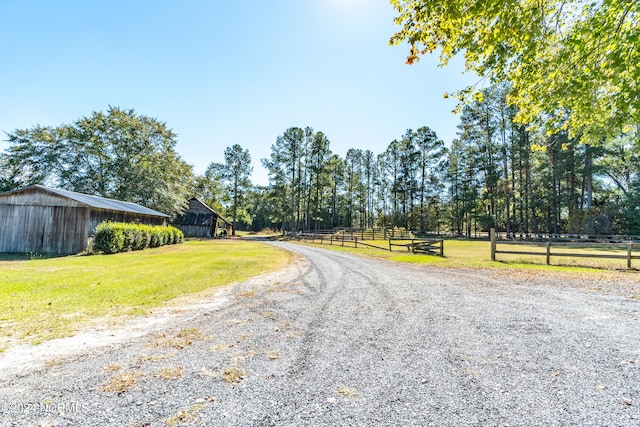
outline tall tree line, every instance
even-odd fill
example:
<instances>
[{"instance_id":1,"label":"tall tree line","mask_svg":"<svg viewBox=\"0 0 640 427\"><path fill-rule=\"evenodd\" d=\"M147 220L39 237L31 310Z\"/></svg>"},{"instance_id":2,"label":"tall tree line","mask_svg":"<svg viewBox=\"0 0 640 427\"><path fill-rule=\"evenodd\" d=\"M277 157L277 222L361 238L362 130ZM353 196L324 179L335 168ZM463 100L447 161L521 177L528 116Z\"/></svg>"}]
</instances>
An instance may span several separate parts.
<instances>
[{"instance_id":1,"label":"tall tree line","mask_svg":"<svg viewBox=\"0 0 640 427\"><path fill-rule=\"evenodd\" d=\"M461 111L458 137L447 147L428 126L407 130L379 153L357 148L347 149L344 158L332 151L329 136L310 127L291 127L276 138L269 157L260 160L271 177L268 186L260 187L250 184L251 158L249 151L236 144L225 149L225 163L211 163L203 175L195 175L175 151L175 135L160 121L114 107L66 125L17 130L8 134L10 148L0 156L0 190L9 190L34 183L53 185L71 190L140 203L174 215L180 213L188 196L196 196L233 221L238 228L257 230L268 228L286 231L316 231L342 227L395 227L432 232L444 231L467 236L494 227L509 234L572 233L640 235L640 134L638 126L629 126L614 137L588 143L569 129L548 133L518 124L518 109L507 103L512 87L502 83L485 89Z\"/></svg>"},{"instance_id":2,"label":"tall tree line","mask_svg":"<svg viewBox=\"0 0 640 427\"><path fill-rule=\"evenodd\" d=\"M372 151L353 148L348 149L344 158L331 151L330 142L326 135L309 127L304 128L292 127L277 137L269 158L262 159L263 166L269 171L270 185L261 189L254 195L274 208L268 213L262 210L253 217L261 227L268 223L275 228L291 231L309 231L339 227L367 228L376 227L400 227L426 229L440 224L439 220L432 217L432 212L441 212L442 181L437 177L443 175L446 150L443 143L431 129L423 127L415 131L408 130L400 140L392 141L385 152L376 156Z\"/></svg>"},{"instance_id":3,"label":"tall tree line","mask_svg":"<svg viewBox=\"0 0 640 427\"><path fill-rule=\"evenodd\" d=\"M466 236L495 227L511 236L541 233L640 234L640 140L637 126L629 128L615 138L604 139L599 143L585 143L580 135L564 130L553 133L530 129L516 121L518 109L506 102L512 89L508 83L488 87L461 111L458 136L448 149L430 128L409 129L400 137L390 142L386 150L376 155L369 150L350 148L344 158L332 153L327 136L310 128L290 128L275 141L270 158L261 160L271 176L270 185L254 194L275 208L253 216L259 224L289 231L329 229L333 227L396 227L433 232L444 231Z\"/></svg>"},{"instance_id":4,"label":"tall tree line","mask_svg":"<svg viewBox=\"0 0 640 427\"><path fill-rule=\"evenodd\" d=\"M638 156L639 143L637 126L614 138L594 144L581 142L580 135L572 136L568 130L551 133L529 130L515 121L517 109L507 104L510 86L503 84L493 86L482 91L482 96L463 108L459 128L458 139L453 142L449 155L446 176L450 229L460 234L471 235L472 230L485 230L493 226L509 234L551 233L638 234L638 183L640 167Z\"/></svg>"}]
</instances>

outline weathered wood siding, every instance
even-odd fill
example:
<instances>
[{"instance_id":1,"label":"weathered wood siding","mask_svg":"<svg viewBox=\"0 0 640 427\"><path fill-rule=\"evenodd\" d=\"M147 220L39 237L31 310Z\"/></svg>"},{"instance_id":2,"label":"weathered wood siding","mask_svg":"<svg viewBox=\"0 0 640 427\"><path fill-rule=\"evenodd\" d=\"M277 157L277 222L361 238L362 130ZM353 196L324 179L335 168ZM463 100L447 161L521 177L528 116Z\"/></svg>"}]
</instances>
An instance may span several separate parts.
<instances>
[{"instance_id":1,"label":"weathered wood siding","mask_svg":"<svg viewBox=\"0 0 640 427\"><path fill-rule=\"evenodd\" d=\"M180 229L186 237L211 237L215 236L216 230L216 225L218 217L211 209L195 198L188 200L189 206L182 215L179 215L171 224Z\"/></svg>"},{"instance_id":2,"label":"weathered wood siding","mask_svg":"<svg viewBox=\"0 0 640 427\"><path fill-rule=\"evenodd\" d=\"M87 247L89 237L100 222L107 220L119 222L133 222L152 225L166 225L166 218L128 212L93 208L68 198L48 193L38 189L34 189L6 195L0 197L0 252L19 253L43 253L72 254L84 251Z\"/></svg>"},{"instance_id":3,"label":"weathered wood siding","mask_svg":"<svg viewBox=\"0 0 640 427\"><path fill-rule=\"evenodd\" d=\"M212 213L210 208L209 208L198 200L194 198L193 198L188 201L189 206L187 210L184 212L187 212L199 214L206 214L211 215Z\"/></svg>"},{"instance_id":4,"label":"weathered wood siding","mask_svg":"<svg viewBox=\"0 0 640 427\"><path fill-rule=\"evenodd\" d=\"M0 252L25 253L51 253L68 254L81 252L86 248L88 236L87 225L89 214L89 208L61 206L37 206L1 204L0 209Z\"/></svg>"},{"instance_id":5,"label":"weathered wood siding","mask_svg":"<svg viewBox=\"0 0 640 427\"><path fill-rule=\"evenodd\" d=\"M16 193L4 195L0 198L0 204L34 206L56 206L79 207L85 207L80 203L71 199L48 193L42 191L34 188Z\"/></svg>"},{"instance_id":6,"label":"weathered wood siding","mask_svg":"<svg viewBox=\"0 0 640 427\"><path fill-rule=\"evenodd\" d=\"M173 225L184 233L185 237L212 237L212 227L210 226L181 225Z\"/></svg>"}]
</instances>

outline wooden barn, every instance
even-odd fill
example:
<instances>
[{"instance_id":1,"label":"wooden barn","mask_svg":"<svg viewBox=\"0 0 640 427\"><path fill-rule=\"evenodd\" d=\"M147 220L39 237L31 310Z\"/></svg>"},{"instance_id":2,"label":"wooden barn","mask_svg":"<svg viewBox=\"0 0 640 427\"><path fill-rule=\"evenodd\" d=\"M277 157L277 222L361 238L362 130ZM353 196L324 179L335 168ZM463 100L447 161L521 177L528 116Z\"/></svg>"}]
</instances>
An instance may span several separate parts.
<instances>
[{"instance_id":1,"label":"wooden barn","mask_svg":"<svg viewBox=\"0 0 640 427\"><path fill-rule=\"evenodd\" d=\"M217 237L221 235L231 235L233 225L199 199L194 197L188 200L188 207L183 214L176 217L172 224L175 227L180 229L184 233L185 237Z\"/></svg>"},{"instance_id":2,"label":"wooden barn","mask_svg":"<svg viewBox=\"0 0 640 427\"><path fill-rule=\"evenodd\" d=\"M87 248L89 238L98 224L106 220L121 222L133 222L154 225L166 225L169 216L137 204L46 187L38 185L28 187L0 194L0 252L17 253L43 253L70 254L82 252Z\"/></svg>"}]
</instances>

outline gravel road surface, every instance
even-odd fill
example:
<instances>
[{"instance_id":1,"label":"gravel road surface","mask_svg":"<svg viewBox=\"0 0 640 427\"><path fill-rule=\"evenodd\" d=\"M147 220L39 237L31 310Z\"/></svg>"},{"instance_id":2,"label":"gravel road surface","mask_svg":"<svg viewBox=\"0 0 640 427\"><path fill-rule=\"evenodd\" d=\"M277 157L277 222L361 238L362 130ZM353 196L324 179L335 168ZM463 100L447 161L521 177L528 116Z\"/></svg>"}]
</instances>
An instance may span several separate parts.
<instances>
[{"instance_id":1,"label":"gravel road surface","mask_svg":"<svg viewBox=\"0 0 640 427\"><path fill-rule=\"evenodd\" d=\"M276 242L280 246L301 254L296 263L284 271L230 286L200 301L174 305L120 327L91 332L33 347L15 347L0 356L0 425L85 426L373 426L640 426L640 305L637 272L612 282L550 274L476 270L454 270L399 264L312 247Z\"/></svg>"}]
</instances>

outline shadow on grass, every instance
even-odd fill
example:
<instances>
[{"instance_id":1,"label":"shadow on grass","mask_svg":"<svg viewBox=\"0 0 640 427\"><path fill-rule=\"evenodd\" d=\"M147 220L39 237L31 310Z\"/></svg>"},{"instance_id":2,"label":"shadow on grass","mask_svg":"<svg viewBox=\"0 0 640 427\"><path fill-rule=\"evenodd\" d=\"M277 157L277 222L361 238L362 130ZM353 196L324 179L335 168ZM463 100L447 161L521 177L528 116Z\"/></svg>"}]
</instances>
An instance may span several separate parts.
<instances>
[{"instance_id":1,"label":"shadow on grass","mask_svg":"<svg viewBox=\"0 0 640 427\"><path fill-rule=\"evenodd\" d=\"M640 272L640 269L636 267L628 268L622 266L610 265L596 265L578 264L560 261L554 262L548 265L543 262L538 262L522 260L496 260L495 263L511 267L520 267L528 269L548 268L550 270L556 267L585 271L585 272L592 271L613 271L629 273L636 273Z\"/></svg>"},{"instance_id":2,"label":"shadow on grass","mask_svg":"<svg viewBox=\"0 0 640 427\"><path fill-rule=\"evenodd\" d=\"M575 249L591 251L614 252L619 252L626 251L629 243L613 243L583 242L550 242L552 250L555 249L564 249L568 250ZM540 248L544 249L546 246L546 242L526 242L526 243L506 241L498 241L497 245L504 246L521 247L526 246ZM640 244L634 244L633 251L636 252L640 251Z\"/></svg>"},{"instance_id":3,"label":"shadow on grass","mask_svg":"<svg viewBox=\"0 0 640 427\"><path fill-rule=\"evenodd\" d=\"M62 254L36 253L0 253L0 261L24 261L45 259L66 257L70 255Z\"/></svg>"}]
</instances>

